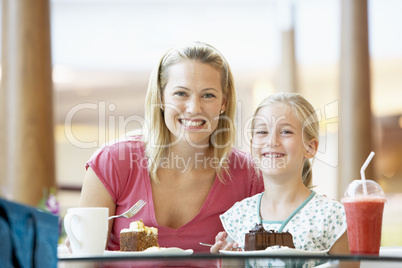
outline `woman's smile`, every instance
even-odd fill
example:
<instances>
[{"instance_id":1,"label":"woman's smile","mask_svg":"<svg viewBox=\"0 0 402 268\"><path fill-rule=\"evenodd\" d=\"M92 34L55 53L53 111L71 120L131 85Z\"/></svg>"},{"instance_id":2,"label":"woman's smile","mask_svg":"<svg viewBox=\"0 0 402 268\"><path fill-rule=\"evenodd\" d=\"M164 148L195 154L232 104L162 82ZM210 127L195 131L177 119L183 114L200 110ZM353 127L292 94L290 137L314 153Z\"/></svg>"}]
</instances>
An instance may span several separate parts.
<instances>
[{"instance_id":1,"label":"woman's smile","mask_svg":"<svg viewBox=\"0 0 402 268\"><path fill-rule=\"evenodd\" d=\"M203 127L206 123L206 120L200 119L179 119L179 123L186 128L191 129L199 129Z\"/></svg>"},{"instance_id":2,"label":"woman's smile","mask_svg":"<svg viewBox=\"0 0 402 268\"><path fill-rule=\"evenodd\" d=\"M208 144L210 136L218 126L220 111L225 109L225 102L221 85L221 81L220 72L210 65L190 60L186 60L170 67L169 76L163 95L164 105L164 117L167 128L170 130L173 139L178 140L185 137L187 141L193 144Z\"/></svg>"}]
</instances>

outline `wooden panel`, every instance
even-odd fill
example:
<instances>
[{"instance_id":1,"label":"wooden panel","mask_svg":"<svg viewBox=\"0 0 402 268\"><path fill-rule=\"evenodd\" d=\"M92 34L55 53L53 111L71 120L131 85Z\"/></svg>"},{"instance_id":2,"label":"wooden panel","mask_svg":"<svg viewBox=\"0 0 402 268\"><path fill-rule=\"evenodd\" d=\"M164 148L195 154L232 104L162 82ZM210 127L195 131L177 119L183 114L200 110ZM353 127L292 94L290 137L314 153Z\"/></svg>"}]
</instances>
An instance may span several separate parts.
<instances>
[{"instance_id":1,"label":"wooden panel","mask_svg":"<svg viewBox=\"0 0 402 268\"><path fill-rule=\"evenodd\" d=\"M372 119L370 101L370 64L368 42L368 33L367 0L342 0L341 37L340 101L340 125L339 130L340 140L339 144L340 148L339 153L339 173L338 196L342 197L345 190L350 181L360 178L360 169L371 151L373 150L371 121ZM371 175L372 165L370 165L366 172L366 177L370 179Z\"/></svg>"},{"instance_id":2,"label":"wooden panel","mask_svg":"<svg viewBox=\"0 0 402 268\"><path fill-rule=\"evenodd\" d=\"M54 146L53 125L51 61L50 36L49 0L4 0L3 5L3 24L2 93L6 102L4 123L7 131L5 155L2 157L6 164L6 187L10 189L13 200L32 205L36 205L42 196L43 189L54 186L55 182Z\"/></svg>"}]
</instances>

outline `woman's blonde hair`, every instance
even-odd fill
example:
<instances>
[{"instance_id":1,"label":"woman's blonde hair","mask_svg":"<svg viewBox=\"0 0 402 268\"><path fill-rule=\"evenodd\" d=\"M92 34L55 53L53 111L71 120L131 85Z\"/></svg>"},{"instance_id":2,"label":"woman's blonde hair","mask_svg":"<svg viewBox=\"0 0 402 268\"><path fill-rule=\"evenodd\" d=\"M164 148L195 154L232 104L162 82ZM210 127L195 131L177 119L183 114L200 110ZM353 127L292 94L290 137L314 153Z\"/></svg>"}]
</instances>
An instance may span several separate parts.
<instances>
[{"instance_id":1,"label":"woman's blonde hair","mask_svg":"<svg viewBox=\"0 0 402 268\"><path fill-rule=\"evenodd\" d=\"M223 173L229 173L227 157L228 158L235 139L235 132L234 119L236 107L236 99L234 81L230 68L227 62L220 52L210 45L199 42L195 42L176 48L169 50L160 60L156 68L152 71L147 90L145 105L145 118L149 129L145 139L146 154L148 158L148 167L151 178L156 182L158 181L156 173L162 157L169 155L170 133L164 121L163 108L163 92L168 81L169 77L169 68L174 65L185 60L195 60L210 65L220 72L223 94L226 104L224 113L220 115L217 128L210 137L210 146L214 147L214 158L219 160L220 164L217 165L216 172L219 179L224 182Z\"/></svg>"},{"instance_id":2,"label":"woman's blonde hair","mask_svg":"<svg viewBox=\"0 0 402 268\"><path fill-rule=\"evenodd\" d=\"M254 129L254 120L256 117L258 112L261 108L270 104L285 104L289 106L293 111L295 115L299 120L302 126L303 141L307 142L313 139L319 140L319 123L318 118L313 106L301 95L297 93L289 93L282 92L273 94L268 97L262 101L255 111L254 118L252 124L252 129ZM312 169L310 161L307 157L304 161L302 176L302 181L306 187L311 188L312 178Z\"/></svg>"}]
</instances>

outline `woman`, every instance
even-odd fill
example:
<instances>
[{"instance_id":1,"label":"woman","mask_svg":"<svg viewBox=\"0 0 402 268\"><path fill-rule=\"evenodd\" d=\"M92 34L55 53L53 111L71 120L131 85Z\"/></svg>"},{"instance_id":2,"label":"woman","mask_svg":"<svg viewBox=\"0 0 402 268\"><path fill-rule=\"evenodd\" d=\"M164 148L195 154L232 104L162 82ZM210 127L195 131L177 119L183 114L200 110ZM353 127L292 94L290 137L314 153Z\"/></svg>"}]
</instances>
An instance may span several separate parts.
<instances>
[{"instance_id":1,"label":"woman","mask_svg":"<svg viewBox=\"0 0 402 268\"><path fill-rule=\"evenodd\" d=\"M107 250L118 250L120 229L128 228L130 222L142 219L145 225L158 228L159 232L158 242L161 247L179 247L185 249L190 248L200 252L208 252L209 248L200 246L199 242L212 243L217 232L223 228L218 217L236 202L262 191L263 187L250 164L250 156L232 147L235 137L234 117L236 100L233 77L230 68L223 56L212 46L202 43L192 43L188 45L170 50L163 56L151 75L146 98L145 120L149 130L144 134L100 148L88 162L80 200L80 206L97 206L108 207L110 215L116 215L124 212L140 199L146 200L147 204L137 215L130 219L120 218L110 222Z\"/></svg>"}]
</instances>

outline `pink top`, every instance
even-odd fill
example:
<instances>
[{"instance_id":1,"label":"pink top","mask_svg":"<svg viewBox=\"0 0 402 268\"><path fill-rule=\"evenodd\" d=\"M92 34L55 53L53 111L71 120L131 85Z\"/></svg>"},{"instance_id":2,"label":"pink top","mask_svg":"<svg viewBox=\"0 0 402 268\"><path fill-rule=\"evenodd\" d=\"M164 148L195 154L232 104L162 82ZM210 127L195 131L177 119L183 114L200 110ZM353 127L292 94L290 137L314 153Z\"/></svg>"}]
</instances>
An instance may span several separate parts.
<instances>
[{"instance_id":1,"label":"pink top","mask_svg":"<svg viewBox=\"0 0 402 268\"><path fill-rule=\"evenodd\" d=\"M147 161L144 144L138 136L130 140L119 141L111 145L110 144L98 149L88 162L85 168L91 167L102 182L116 204L116 215L123 213L141 198L148 203L138 214L129 219L121 218L115 219L114 224L108 246L108 250L119 250L119 238L121 229L128 228L131 222L142 219L145 225L158 228L158 242L161 247L178 247L184 249L192 249L196 252L209 252L209 248L198 244L201 242L214 244L216 234L224 230L219 217L236 202L259 193L263 191L263 181L258 177L250 163L250 156L234 148L229 158L231 177L225 176L226 184L221 183L217 177L199 213L191 220L177 229L159 225L155 217L150 177L147 168Z\"/></svg>"}]
</instances>

